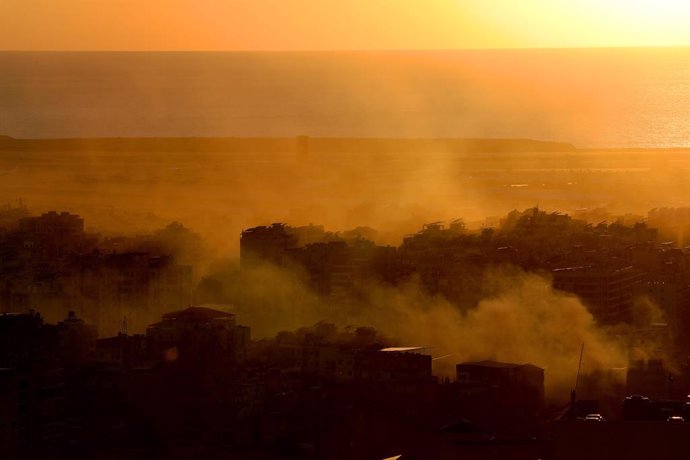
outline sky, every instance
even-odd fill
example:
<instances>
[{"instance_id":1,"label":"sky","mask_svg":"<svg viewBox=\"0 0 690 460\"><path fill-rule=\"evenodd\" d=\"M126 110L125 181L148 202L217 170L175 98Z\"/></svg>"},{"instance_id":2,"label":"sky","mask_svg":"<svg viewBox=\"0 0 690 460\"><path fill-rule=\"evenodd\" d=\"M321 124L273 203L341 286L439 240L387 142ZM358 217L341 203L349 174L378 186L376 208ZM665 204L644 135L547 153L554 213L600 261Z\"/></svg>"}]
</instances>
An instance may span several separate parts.
<instances>
[{"instance_id":1,"label":"sky","mask_svg":"<svg viewBox=\"0 0 690 460\"><path fill-rule=\"evenodd\" d=\"M683 0L0 0L0 50L327 50L537 48L643 46L690 46L690 2Z\"/></svg>"}]
</instances>

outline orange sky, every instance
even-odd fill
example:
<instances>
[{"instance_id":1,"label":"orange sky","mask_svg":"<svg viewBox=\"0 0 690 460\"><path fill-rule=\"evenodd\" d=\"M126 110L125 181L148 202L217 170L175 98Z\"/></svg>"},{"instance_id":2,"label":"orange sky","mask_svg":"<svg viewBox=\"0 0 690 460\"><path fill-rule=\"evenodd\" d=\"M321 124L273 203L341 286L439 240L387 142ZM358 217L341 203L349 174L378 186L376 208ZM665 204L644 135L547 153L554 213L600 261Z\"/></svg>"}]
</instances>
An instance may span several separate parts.
<instances>
[{"instance_id":1,"label":"orange sky","mask_svg":"<svg viewBox=\"0 0 690 460\"><path fill-rule=\"evenodd\" d=\"M690 2L682 0L170 0L0 0L0 50L276 50L510 48L537 47L642 46L690 45Z\"/></svg>"}]
</instances>

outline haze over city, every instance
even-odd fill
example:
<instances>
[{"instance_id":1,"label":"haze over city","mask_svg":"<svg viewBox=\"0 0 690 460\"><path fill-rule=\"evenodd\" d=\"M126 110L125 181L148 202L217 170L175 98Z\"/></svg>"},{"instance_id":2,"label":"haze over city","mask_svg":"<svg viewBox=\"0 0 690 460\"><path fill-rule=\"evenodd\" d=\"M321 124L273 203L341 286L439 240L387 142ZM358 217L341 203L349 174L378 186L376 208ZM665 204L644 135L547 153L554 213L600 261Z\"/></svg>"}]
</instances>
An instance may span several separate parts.
<instances>
[{"instance_id":1,"label":"haze over city","mask_svg":"<svg viewBox=\"0 0 690 460\"><path fill-rule=\"evenodd\" d=\"M690 427L690 156L690 6L680 1L412 0L170 1L8 0L0 4L0 300L0 455L10 458L90 458L347 459L356 460L494 458L526 459L683 458Z\"/></svg>"}]
</instances>

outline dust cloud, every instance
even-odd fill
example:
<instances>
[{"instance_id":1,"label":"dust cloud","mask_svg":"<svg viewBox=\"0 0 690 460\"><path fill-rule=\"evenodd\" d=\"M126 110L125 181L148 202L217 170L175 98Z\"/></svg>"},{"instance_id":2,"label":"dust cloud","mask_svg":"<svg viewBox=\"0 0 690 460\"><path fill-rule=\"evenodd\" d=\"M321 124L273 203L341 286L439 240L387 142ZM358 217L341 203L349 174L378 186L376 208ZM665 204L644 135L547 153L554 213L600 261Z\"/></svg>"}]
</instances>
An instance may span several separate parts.
<instances>
[{"instance_id":1,"label":"dust cloud","mask_svg":"<svg viewBox=\"0 0 690 460\"><path fill-rule=\"evenodd\" d=\"M489 288L475 308L463 312L440 298L429 299L412 286L400 291L380 290L373 293L373 301L382 307L369 309L363 319L394 337L400 337L414 345L432 346L434 356L452 355L452 360L438 360L435 371L441 375L453 375L455 362L490 360L534 364L545 369L547 392L566 394L574 385L581 345L585 343L587 352L583 361L583 370L587 372L625 365L627 357L621 343L596 326L593 317L577 297L552 290L550 281L539 275L504 269L486 272L484 281Z\"/></svg>"},{"instance_id":2,"label":"dust cloud","mask_svg":"<svg viewBox=\"0 0 690 460\"><path fill-rule=\"evenodd\" d=\"M596 325L592 316L576 296L552 289L550 280L539 274L527 273L513 267L495 267L487 270L479 287L481 300L474 307L462 309L440 296L431 296L422 289L418 281L413 279L399 287L370 282L359 289L356 304L336 308L327 304L305 287L305 279L299 272L266 264L245 271L230 262L223 269L201 283L200 291L229 303L215 306L236 313L241 321L252 325L253 337L271 337L284 330L294 330L305 325L328 322L351 328L370 326L394 341L396 345L428 347L434 357L434 375L454 379L456 362L491 360L533 364L545 369L547 396L564 399L575 383L581 346L585 344L582 372L588 373L603 369L623 367L627 364L627 337L619 330L612 334Z\"/></svg>"},{"instance_id":3,"label":"dust cloud","mask_svg":"<svg viewBox=\"0 0 690 460\"><path fill-rule=\"evenodd\" d=\"M203 278L198 285L193 299L195 304L205 304L221 310L229 311L237 315L238 321L251 326L253 337L258 338L270 337L283 330L292 330L329 319L329 309L323 305L317 294L307 287L306 274L297 269L287 269L266 263L247 268L241 268L237 260L225 260L214 263L210 269L210 275Z\"/></svg>"}]
</instances>

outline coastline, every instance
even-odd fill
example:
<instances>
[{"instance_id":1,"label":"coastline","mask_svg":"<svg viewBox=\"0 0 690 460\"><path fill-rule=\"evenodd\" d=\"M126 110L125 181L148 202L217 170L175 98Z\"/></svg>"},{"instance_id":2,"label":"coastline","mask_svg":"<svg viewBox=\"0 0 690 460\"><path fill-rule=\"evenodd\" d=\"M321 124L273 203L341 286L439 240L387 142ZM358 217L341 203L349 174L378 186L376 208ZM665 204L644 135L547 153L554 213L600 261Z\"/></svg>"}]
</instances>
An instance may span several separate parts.
<instances>
[{"instance_id":1,"label":"coastline","mask_svg":"<svg viewBox=\"0 0 690 460\"><path fill-rule=\"evenodd\" d=\"M339 153L358 153L364 147L378 153L409 153L440 150L450 152L560 152L577 151L576 147L569 143L524 139L424 138L375 138L353 137L315 137L307 136L285 137L119 137L97 138L39 138L27 139L0 135L0 151L14 150L35 151L83 151L87 150L108 151L210 151L270 151L303 150Z\"/></svg>"}]
</instances>

